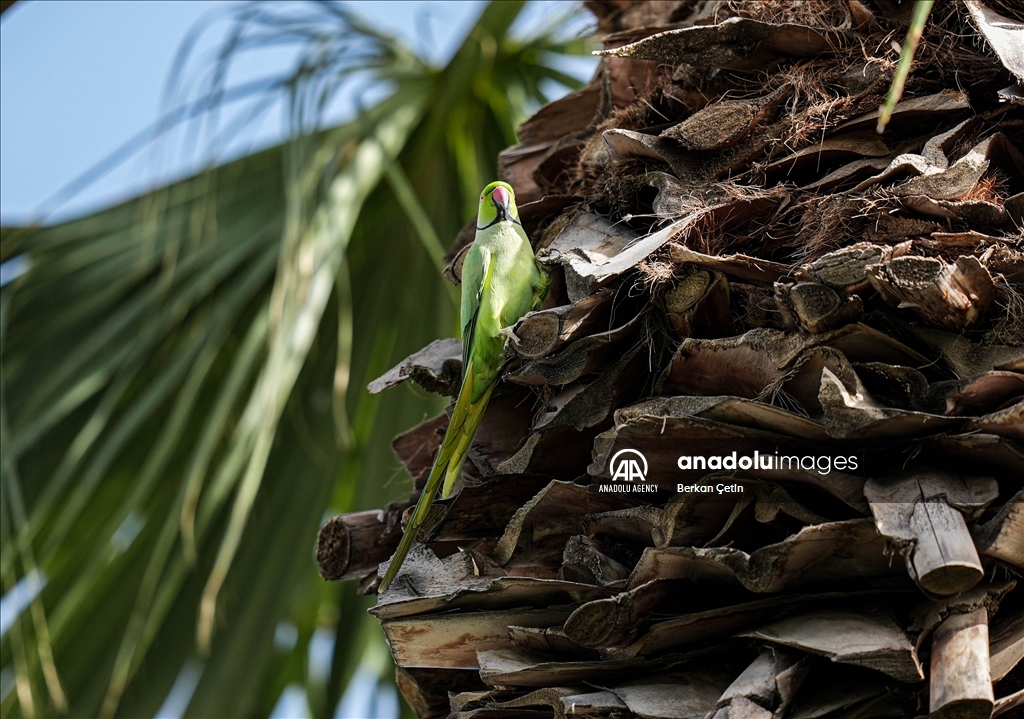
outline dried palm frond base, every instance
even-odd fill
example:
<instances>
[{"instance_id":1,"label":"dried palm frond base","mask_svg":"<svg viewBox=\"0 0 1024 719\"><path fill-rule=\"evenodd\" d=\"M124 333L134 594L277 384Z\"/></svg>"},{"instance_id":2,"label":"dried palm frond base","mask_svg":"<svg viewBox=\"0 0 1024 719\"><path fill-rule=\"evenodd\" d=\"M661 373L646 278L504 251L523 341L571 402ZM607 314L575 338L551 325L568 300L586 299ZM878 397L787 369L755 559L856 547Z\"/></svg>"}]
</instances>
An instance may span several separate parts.
<instances>
[{"instance_id":1,"label":"dried palm frond base","mask_svg":"<svg viewBox=\"0 0 1024 719\"><path fill-rule=\"evenodd\" d=\"M1016 583L1024 564L1024 153L1024 14L1014 2L937 2L904 93L883 136L874 131L909 14L909 2L591 2L606 47L592 85L544 108L519 130L524 144L502 153L502 172L525 199L522 216L553 279L548 305L512 327L505 376L491 401L456 494L435 504L400 575L375 606L399 669L399 686L420 717L665 717L721 719L1012 716L1024 704L1024 592ZM394 440L416 489L405 503L330 520L321 531L318 559L327 579L358 579L369 593L400 536L403 513L416 498L447 422L441 414ZM676 459L709 446L859 457L858 468L687 469ZM372 385L374 392L408 379L447 395L458 387L460 344L446 339L411 357ZM643 453L646 492L624 492L611 461L623 448ZM677 484L717 488L712 492L678 490Z\"/></svg>"}]
</instances>

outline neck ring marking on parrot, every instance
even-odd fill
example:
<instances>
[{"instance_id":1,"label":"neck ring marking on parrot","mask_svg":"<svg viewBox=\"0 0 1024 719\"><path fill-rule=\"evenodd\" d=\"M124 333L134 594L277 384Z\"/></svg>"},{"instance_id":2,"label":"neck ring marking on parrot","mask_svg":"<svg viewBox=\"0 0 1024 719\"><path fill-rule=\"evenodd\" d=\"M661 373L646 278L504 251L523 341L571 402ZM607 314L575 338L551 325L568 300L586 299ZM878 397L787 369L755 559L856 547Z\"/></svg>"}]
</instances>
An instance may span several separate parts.
<instances>
[{"instance_id":1,"label":"neck ring marking on parrot","mask_svg":"<svg viewBox=\"0 0 1024 719\"><path fill-rule=\"evenodd\" d=\"M503 218L499 216L486 225L484 226L476 226L477 231L482 231L487 229L493 226L502 221L507 221L519 226L522 227L521 222L517 219L512 218L508 217Z\"/></svg>"}]
</instances>

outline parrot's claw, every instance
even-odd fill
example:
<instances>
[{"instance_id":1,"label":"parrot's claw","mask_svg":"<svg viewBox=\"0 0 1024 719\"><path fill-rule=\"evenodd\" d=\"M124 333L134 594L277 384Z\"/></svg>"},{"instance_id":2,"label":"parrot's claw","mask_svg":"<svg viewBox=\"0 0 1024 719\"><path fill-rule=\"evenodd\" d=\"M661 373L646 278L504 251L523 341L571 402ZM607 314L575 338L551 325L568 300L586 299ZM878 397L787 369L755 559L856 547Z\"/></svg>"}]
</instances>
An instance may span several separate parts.
<instances>
[{"instance_id":1,"label":"parrot's claw","mask_svg":"<svg viewBox=\"0 0 1024 719\"><path fill-rule=\"evenodd\" d=\"M499 334L503 336L517 348L521 346L521 339L515 334L513 326L500 329Z\"/></svg>"}]
</instances>

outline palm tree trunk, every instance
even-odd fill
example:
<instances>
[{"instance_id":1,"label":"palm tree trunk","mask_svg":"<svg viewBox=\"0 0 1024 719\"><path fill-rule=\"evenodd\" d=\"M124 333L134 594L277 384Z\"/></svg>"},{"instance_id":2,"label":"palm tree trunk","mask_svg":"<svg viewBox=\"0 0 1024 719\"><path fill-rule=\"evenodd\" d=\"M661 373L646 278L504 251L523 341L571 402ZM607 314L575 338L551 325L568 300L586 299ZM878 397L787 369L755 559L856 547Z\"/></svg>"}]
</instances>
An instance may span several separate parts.
<instances>
[{"instance_id":1,"label":"palm tree trunk","mask_svg":"<svg viewBox=\"0 0 1024 719\"><path fill-rule=\"evenodd\" d=\"M906 88L883 135L875 129L910 15L910 2L590 2L605 50L591 85L543 108L517 131L523 143L501 154L502 173L523 200L523 221L553 280L548 304L514 326L506 375L490 404L456 495L435 503L403 570L375 607L398 665L400 688L420 716L657 717L992 717L1021 705L1024 597L1012 578L1024 567L1024 252L1024 109L1021 102L1023 13L1010 2L938 2L925 29ZM402 512L416 499L447 421L442 414L397 437L394 450L414 481L412 496L383 510L336 517L322 528L317 556L325 579L359 579L369 594L400 535ZM457 388L459 343L433 343L370 386L374 392L408 379L448 395ZM451 250L455 281L464 232Z\"/></svg>"}]
</instances>

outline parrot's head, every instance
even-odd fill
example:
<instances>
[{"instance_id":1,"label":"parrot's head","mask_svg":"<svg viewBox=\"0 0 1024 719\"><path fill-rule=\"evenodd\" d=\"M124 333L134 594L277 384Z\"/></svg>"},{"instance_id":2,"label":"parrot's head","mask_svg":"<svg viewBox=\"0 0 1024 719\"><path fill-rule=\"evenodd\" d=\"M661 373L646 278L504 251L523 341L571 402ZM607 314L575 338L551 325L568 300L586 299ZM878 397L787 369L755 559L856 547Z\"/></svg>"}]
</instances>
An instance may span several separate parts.
<instances>
[{"instance_id":1,"label":"parrot's head","mask_svg":"<svg viewBox=\"0 0 1024 719\"><path fill-rule=\"evenodd\" d=\"M520 224L513 188L505 182L497 181L486 186L481 193L477 225L478 229L483 229L504 221Z\"/></svg>"}]
</instances>

